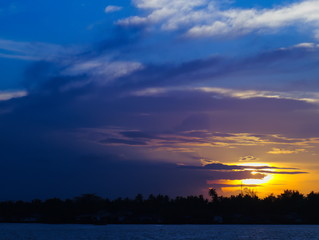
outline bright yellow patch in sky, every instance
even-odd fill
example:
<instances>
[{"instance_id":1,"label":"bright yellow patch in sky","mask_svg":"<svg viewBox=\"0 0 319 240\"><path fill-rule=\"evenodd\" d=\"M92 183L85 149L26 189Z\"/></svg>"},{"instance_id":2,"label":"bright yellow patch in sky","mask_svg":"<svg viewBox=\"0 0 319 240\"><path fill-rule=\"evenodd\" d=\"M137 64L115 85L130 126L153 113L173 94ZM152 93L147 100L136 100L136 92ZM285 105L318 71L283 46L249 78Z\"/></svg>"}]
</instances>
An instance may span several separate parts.
<instances>
[{"instance_id":1,"label":"bright yellow patch in sky","mask_svg":"<svg viewBox=\"0 0 319 240\"><path fill-rule=\"evenodd\" d=\"M236 195L241 193L245 193L245 190L250 189L254 191L258 196L262 198L267 196L273 193L276 195L281 193L287 189L296 190L300 190L301 192L308 193L313 190L317 188L317 184L319 180L319 177L315 178L318 180L314 181L313 174L307 174L308 171L305 169L306 172L301 174L296 174L293 172L299 172L300 167L297 165L291 167L297 167L294 169L289 166L278 164L273 165L269 163L261 162L248 162L241 163L235 162L228 165L241 166L244 168L233 171L250 171L252 175L256 175L257 178L251 177L246 179L236 180L212 180L207 183L213 185L221 185L221 190L220 194L225 196ZM260 176L261 173L265 176Z\"/></svg>"},{"instance_id":2,"label":"bright yellow patch in sky","mask_svg":"<svg viewBox=\"0 0 319 240\"><path fill-rule=\"evenodd\" d=\"M260 179L256 179L252 178L253 179L247 179L241 180L241 184L244 185L261 185L265 184L269 182L273 179L273 174L269 173L267 173L264 178ZM236 165L245 166L249 167L245 170L253 170L252 174L259 174L258 169L252 168L255 167L270 167L269 164L265 163L260 163L254 162L250 163L240 163ZM270 168L270 169L265 168L262 170L269 171L274 171L274 170Z\"/></svg>"},{"instance_id":3,"label":"bright yellow patch in sky","mask_svg":"<svg viewBox=\"0 0 319 240\"><path fill-rule=\"evenodd\" d=\"M262 179L245 179L241 181L243 185L260 185L265 184L272 180L273 179L273 175L271 174L266 174L266 176Z\"/></svg>"},{"instance_id":4,"label":"bright yellow patch in sky","mask_svg":"<svg viewBox=\"0 0 319 240\"><path fill-rule=\"evenodd\" d=\"M273 184L274 184L274 180L276 179L275 174L268 173L264 173L261 171L274 172L277 170L271 168L270 164L261 162L247 162L245 163L234 163L234 165L248 167L243 170L248 170L252 171L252 174L265 174L265 177L261 179L256 178L252 178L240 180L228 180L223 182L223 184L228 184L229 186L225 187L222 188L222 191L228 195L228 193L234 194L234 191L240 192L244 189L248 187L253 189L257 191L259 196L264 196L263 192ZM261 167L265 167L266 168L259 169L257 169ZM234 187L230 186L233 185L234 185Z\"/></svg>"},{"instance_id":5,"label":"bright yellow patch in sky","mask_svg":"<svg viewBox=\"0 0 319 240\"><path fill-rule=\"evenodd\" d=\"M269 164L265 163L255 162L250 162L246 163L238 163L235 165L246 166L259 167L266 166L270 167Z\"/></svg>"}]
</instances>

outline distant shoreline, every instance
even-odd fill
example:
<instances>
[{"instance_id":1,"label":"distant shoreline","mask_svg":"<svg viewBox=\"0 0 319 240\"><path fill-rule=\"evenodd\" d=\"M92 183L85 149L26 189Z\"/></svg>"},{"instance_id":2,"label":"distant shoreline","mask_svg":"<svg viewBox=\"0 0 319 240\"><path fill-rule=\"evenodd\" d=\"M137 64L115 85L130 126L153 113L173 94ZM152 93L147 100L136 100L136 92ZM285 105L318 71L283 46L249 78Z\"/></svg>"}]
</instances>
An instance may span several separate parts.
<instances>
[{"instance_id":1,"label":"distant shoreline","mask_svg":"<svg viewBox=\"0 0 319 240\"><path fill-rule=\"evenodd\" d=\"M57 198L49 199L44 201L38 200L34 200L30 202L18 201L12 201L0 202L0 223L32 223L55 224L92 224L96 225L117 224L146 224L177 225L194 224L199 225L206 224L242 224L275 225L315 225L319 224L319 193L312 192L306 195L294 190L286 190L281 194L277 196L271 195L265 198L261 199L253 192L249 191L244 194L228 197L218 196L214 189L210 189L209 193L212 199L207 199L202 196L193 196L170 198L164 195L150 195L147 199L139 194L134 199L120 198L113 200L106 199L93 194L86 194L70 199L62 200Z\"/></svg>"}]
</instances>

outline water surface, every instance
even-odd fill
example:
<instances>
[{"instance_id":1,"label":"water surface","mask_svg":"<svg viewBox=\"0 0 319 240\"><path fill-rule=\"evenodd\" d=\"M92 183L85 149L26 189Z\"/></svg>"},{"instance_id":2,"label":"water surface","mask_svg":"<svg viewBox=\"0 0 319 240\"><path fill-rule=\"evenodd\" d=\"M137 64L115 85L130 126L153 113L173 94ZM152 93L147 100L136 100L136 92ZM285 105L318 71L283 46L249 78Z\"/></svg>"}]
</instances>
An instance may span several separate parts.
<instances>
[{"instance_id":1,"label":"water surface","mask_svg":"<svg viewBox=\"0 0 319 240\"><path fill-rule=\"evenodd\" d=\"M57 225L35 224L0 224L0 240L181 240L248 240L299 240L310 239L312 240L319 239L319 226L315 225L108 225L104 226L82 225Z\"/></svg>"}]
</instances>

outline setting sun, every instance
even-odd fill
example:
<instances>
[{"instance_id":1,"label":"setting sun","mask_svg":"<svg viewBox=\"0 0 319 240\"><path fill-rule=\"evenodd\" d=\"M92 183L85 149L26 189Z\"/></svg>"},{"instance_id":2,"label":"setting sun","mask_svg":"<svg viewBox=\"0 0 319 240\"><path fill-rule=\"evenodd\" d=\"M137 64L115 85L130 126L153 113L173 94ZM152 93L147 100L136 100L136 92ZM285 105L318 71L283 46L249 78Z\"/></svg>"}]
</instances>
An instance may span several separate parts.
<instances>
[{"instance_id":1,"label":"setting sun","mask_svg":"<svg viewBox=\"0 0 319 240\"><path fill-rule=\"evenodd\" d=\"M245 179L241 181L243 185L260 185L268 183L273 179L273 175L269 174L268 174L262 179Z\"/></svg>"},{"instance_id":2,"label":"setting sun","mask_svg":"<svg viewBox=\"0 0 319 240\"><path fill-rule=\"evenodd\" d=\"M225 179L208 181L208 184L214 186L220 190L220 193L228 196L240 193L245 189L250 189L259 195L259 197L265 197L271 194L278 194L291 185L295 186L299 185L298 180L306 178L307 173L299 170L300 168L280 166L276 164L272 164L263 162L252 162L225 164L217 163L216 162L204 166L215 171L227 173L233 175L232 179ZM295 177L299 174L298 178Z\"/></svg>"},{"instance_id":3,"label":"setting sun","mask_svg":"<svg viewBox=\"0 0 319 240\"><path fill-rule=\"evenodd\" d=\"M274 171L274 170L270 168L266 168L267 167L270 167L269 164L265 163L258 163L255 162L251 163L241 163L237 165L242 166L246 166L248 167L244 169L246 170L250 170L252 175L255 175L260 173L255 167L266 167L264 168L261 169L264 171L270 171L268 172ZM260 185L268 183L273 179L273 175L270 173L266 174L265 173L265 177L261 179L256 179L252 178L248 179L243 179L241 182L242 185Z\"/></svg>"}]
</instances>

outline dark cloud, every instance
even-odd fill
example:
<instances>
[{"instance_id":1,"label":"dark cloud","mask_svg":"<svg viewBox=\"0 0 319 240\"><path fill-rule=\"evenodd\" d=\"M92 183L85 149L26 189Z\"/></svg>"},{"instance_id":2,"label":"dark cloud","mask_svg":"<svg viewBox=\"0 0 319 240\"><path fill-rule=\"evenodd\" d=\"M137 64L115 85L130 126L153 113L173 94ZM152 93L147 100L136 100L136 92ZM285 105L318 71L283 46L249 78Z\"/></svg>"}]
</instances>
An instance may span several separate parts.
<instances>
[{"instance_id":1,"label":"dark cloud","mask_svg":"<svg viewBox=\"0 0 319 240\"><path fill-rule=\"evenodd\" d=\"M132 138L152 139L156 138L156 136L155 135L151 135L147 133L139 131L123 131L125 132L121 132L119 133L125 137Z\"/></svg>"},{"instance_id":2,"label":"dark cloud","mask_svg":"<svg viewBox=\"0 0 319 240\"><path fill-rule=\"evenodd\" d=\"M212 184L214 188L219 189L220 189L228 187L236 187L240 188L241 187L250 188L259 187L263 187L262 185L256 184L247 184L243 185L235 184L220 184L212 183L211 186Z\"/></svg>"},{"instance_id":3,"label":"dark cloud","mask_svg":"<svg viewBox=\"0 0 319 240\"><path fill-rule=\"evenodd\" d=\"M127 48L131 49L135 47L143 38L143 37L146 33L145 32L145 27L143 26L137 26L129 28L118 26L114 26L111 31L111 33L108 33L109 37L102 41L99 41L93 48L93 52L91 49L90 53L92 54L92 52L98 55L105 53L115 52L119 52L123 48ZM133 50L129 50L125 49L128 51L132 51Z\"/></svg>"},{"instance_id":4,"label":"dark cloud","mask_svg":"<svg viewBox=\"0 0 319 240\"><path fill-rule=\"evenodd\" d=\"M168 194L172 196L192 194L207 194L202 190L207 188L205 181L207 176L193 172L187 172L177 169L175 165L162 163L152 163L135 160L128 161L115 156L104 156L99 157L91 155L77 157L72 155L67 155L65 150L59 154L43 154L32 158L20 156L20 160L8 161L13 159L1 158L1 174L0 178L1 182L2 195L1 200L14 199L12 200L25 199L58 197L73 197L80 194L87 193L94 193L112 198L128 196L132 197L139 193L146 195L157 193Z\"/></svg>"},{"instance_id":5,"label":"dark cloud","mask_svg":"<svg viewBox=\"0 0 319 240\"><path fill-rule=\"evenodd\" d=\"M256 161L259 159L253 156L244 156L246 157L242 157L238 160L241 161Z\"/></svg>"},{"instance_id":6,"label":"dark cloud","mask_svg":"<svg viewBox=\"0 0 319 240\"><path fill-rule=\"evenodd\" d=\"M213 133L213 136L222 137L234 137L237 135L225 133Z\"/></svg>"},{"instance_id":7,"label":"dark cloud","mask_svg":"<svg viewBox=\"0 0 319 240\"><path fill-rule=\"evenodd\" d=\"M121 77L118 81L115 81L109 86L115 94L119 94L119 92L132 91L136 89L151 87L162 87L185 86L192 84L201 84L206 83L209 85L215 81L231 76L241 76L236 81L240 81L246 77L266 75L270 75L276 72L288 73L288 72L300 70L293 68L286 69L285 65L292 66L284 61L292 62L307 58L313 59L317 50L309 51L303 48L291 48L272 51L252 57L248 57L240 59L230 58L214 57L190 61L185 63L177 64L163 64L159 65L143 63L145 67L141 70L126 76ZM121 60L121 56L122 52L131 52L132 55L137 56L139 55L133 50L138 41L140 41L144 33L143 29L129 29L115 28L115 33L113 39L103 41L90 49L74 57L74 63L89 61L100 57L109 52L116 51L118 52L111 61ZM49 81L49 77L57 77L62 74L65 68L72 66L72 62L63 67L59 64L55 64L44 62L39 62L30 67L27 73L28 77L26 81L28 86L32 86L37 82ZM307 66L310 68L314 64L296 64L299 66ZM126 47L125 51L120 48ZM300 90L299 89L290 89L292 90Z\"/></svg>"},{"instance_id":8,"label":"dark cloud","mask_svg":"<svg viewBox=\"0 0 319 240\"><path fill-rule=\"evenodd\" d=\"M298 80L298 77L304 76L309 71L317 71L315 67L318 63L316 57L318 49L298 48L288 48L286 49L275 50L267 52L263 52L254 56L239 58L214 57L203 59L193 60L185 63L177 64L170 64L154 65L146 64L144 69L122 79L119 83L123 89L134 89L152 87L175 86L186 86L190 84L213 84L217 81L225 81L229 82L231 78L235 79L232 85L238 85L239 81L244 86L254 88L259 86L257 80L265 81L264 78L271 78L270 84L264 84L270 89L278 89L278 85L274 87L273 81L277 79L280 74L292 79L288 81L289 91L301 89L299 88L293 88L293 82ZM249 85L245 84L245 80L255 78L255 81L249 81ZM305 83L304 87L308 86ZM317 79L311 78L315 81Z\"/></svg>"},{"instance_id":9,"label":"dark cloud","mask_svg":"<svg viewBox=\"0 0 319 240\"><path fill-rule=\"evenodd\" d=\"M182 166L183 168L196 169L202 169L219 170L242 170L246 169L242 166L234 165L228 165L220 163L213 163L202 166Z\"/></svg>"},{"instance_id":10,"label":"dark cloud","mask_svg":"<svg viewBox=\"0 0 319 240\"><path fill-rule=\"evenodd\" d=\"M137 140L129 140L121 139L112 138L108 139L105 139L100 141L100 143L111 144L118 144L133 145L133 146L135 145L139 146L137 145L147 145L147 141Z\"/></svg>"},{"instance_id":11,"label":"dark cloud","mask_svg":"<svg viewBox=\"0 0 319 240\"><path fill-rule=\"evenodd\" d=\"M249 166L248 164L244 166L242 165L231 165L219 163L212 163L201 166L180 166L183 168L193 169L197 169L222 170L240 170L251 169L258 170L258 172L264 172L260 170L267 169L282 169L291 170L295 170L298 168L283 168L272 166L266 166L268 165L262 166ZM270 171L265 171L268 173L273 173Z\"/></svg>"},{"instance_id":12,"label":"dark cloud","mask_svg":"<svg viewBox=\"0 0 319 240\"><path fill-rule=\"evenodd\" d=\"M259 173L263 173L276 174L286 174L290 175L291 173L291 175L302 174L307 174L310 172L295 171L272 171L258 170Z\"/></svg>"},{"instance_id":13,"label":"dark cloud","mask_svg":"<svg viewBox=\"0 0 319 240\"><path fill-rule=\"evenodd\" d=\"M254 179L262 179L267 176L263 173L252 174L252 171L221 171L212 171L212 175L207 181L226 180L235 180Z\"/></svg>"}]
</instances>

